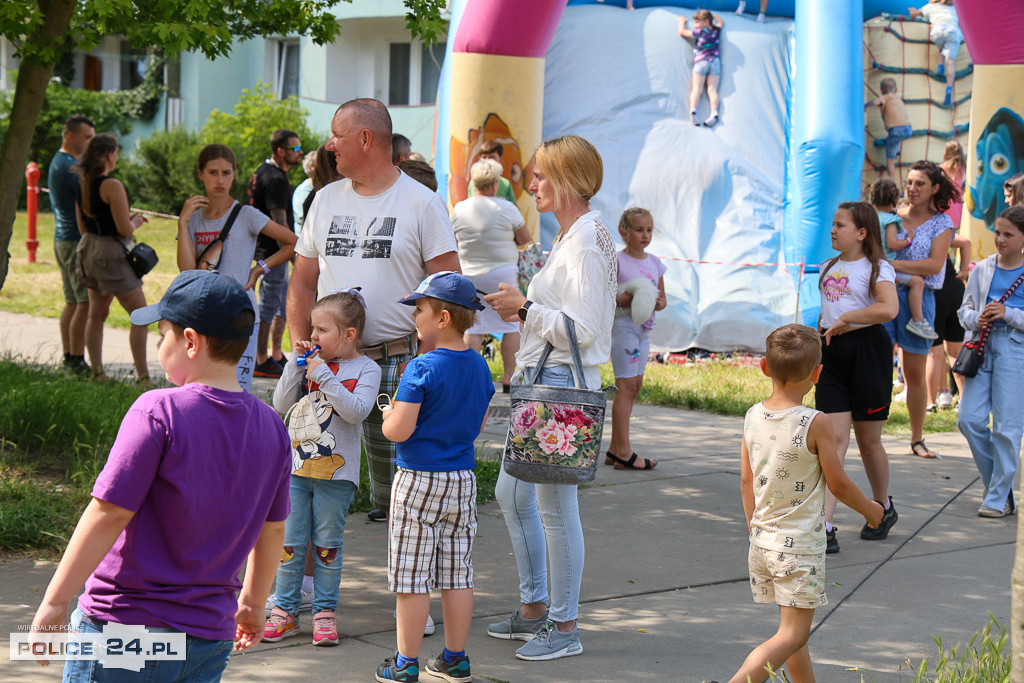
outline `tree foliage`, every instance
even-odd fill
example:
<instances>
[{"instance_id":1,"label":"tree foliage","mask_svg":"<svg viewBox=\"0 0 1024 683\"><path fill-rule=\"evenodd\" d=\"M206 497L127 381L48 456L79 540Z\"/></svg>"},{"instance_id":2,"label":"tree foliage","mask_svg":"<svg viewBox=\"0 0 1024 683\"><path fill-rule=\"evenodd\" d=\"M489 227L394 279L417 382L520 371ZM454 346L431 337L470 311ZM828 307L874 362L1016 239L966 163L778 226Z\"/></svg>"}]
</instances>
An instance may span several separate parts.
<instances>
[{"instance_id":1,"label":"tree foliage","mask_svg":"<svg viewBox=\"0 0 1024 683\"><path fill-rule=\"evenodd\" d=\"M326 142L327 134L312 132L306 121L308 112L299 105L296 98L278 99L269 85L259 83L255 88L244 90L232 113L214 110L198 135L180 127L170 131L161 131L140 142L128 162L119 163L119 173L128 188L134 206L176 214L187 198L203 191L196 175L196 161L202 146L215 143L227 145L235 152L237 168L231 195L244 202L246 183L253 172L270 155L269 138L274 129L283 128L295 131L306 149L311 151ZM291 184L296 185L306 177L300 166L295 166L289 172Z\"/></svg>"},{"instance_id":2,"label":"tree foliage","mask_svg":"<svg viewBox=\"0 0 1024 683\"><path fill-rule=\"evenodd\" d=\"M6 277L9 257L6 250L10 243L19 192L33 132L42 109L48 82L58 60L72 49L90 49L103 36L120 34L135 48L159 47L170 57L184 51L196 51L210 58L227 55L235 42L263 36L298 34L309 36L317 45L331 41L340 29L330 10L338 0L67 0L1 0L0 5L0 34L14 45L20 62L9 127L0 152L0 289ZM404 0L409 12L407 23L414 34L429 42L436 38L443 26L442 11L445 0Z\"/></svg>"}]
</instances>

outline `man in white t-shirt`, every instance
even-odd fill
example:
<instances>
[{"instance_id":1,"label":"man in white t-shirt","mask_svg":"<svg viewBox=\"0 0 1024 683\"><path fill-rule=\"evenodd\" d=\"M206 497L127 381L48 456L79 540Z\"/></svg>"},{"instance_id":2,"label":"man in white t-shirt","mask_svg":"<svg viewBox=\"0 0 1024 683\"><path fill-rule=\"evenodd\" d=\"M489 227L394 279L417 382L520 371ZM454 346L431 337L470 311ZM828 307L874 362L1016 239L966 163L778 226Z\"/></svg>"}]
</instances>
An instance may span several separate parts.
<instances>
[{"instance_id":1,"label":"man in white t-shirt","mask_svg":"<svg viewBox=\"0 0 1024 683\"><path fill-rule=\"evenodd\" d=\"M407 307L396 303L431 273L447 270L460 271L454 234L443 199L392 165L392 122L386 106L374 99L358 99L341 104L331 122L331 137L325 148L336 153L337 169L345 178L321 188L312 203L299 240L287 304L290 337L294 340L310 339L309 313L315 300L344 286L358 286L367 303L367 318L362 340L363 352L382 366L381 391L393 396L397 389L401 370L416 352L416 330ZM370 520L386 522L394 471L395 446L381 434L381 412L375 408L363 424L363 438L370 471L371 499L377 509L370 513Z\"/></svg>"}]
</instances>

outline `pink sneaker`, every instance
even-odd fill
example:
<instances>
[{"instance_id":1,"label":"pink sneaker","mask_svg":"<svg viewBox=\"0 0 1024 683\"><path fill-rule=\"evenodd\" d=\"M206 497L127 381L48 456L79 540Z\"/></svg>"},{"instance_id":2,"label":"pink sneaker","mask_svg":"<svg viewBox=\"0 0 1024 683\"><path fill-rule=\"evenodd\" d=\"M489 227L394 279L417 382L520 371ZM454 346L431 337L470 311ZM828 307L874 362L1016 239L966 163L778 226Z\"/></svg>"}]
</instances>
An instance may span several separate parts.
<instances>
[{"instance_id":1,"label":"pink sneaker","mask_svg":"<svg viewBox=\"0 0 1024 683\"><path fill-rule=\"evenodd\" d=\"M263 637L263 641L271 643L279 642L285 638L300 634L299 623L295 617L288 614L283 610L275 606L271 611L271 615L266 624Z\"/></svg>"},{"instance_id":2,"label":"pink sneaker","mask_svg":"<svg viewBox=\"0 0 1024 683\"><path fill-rule=\"evenodd\" d=\"M334 646L339 644L339 639L336 624L335 612L330 610L323 610L313 615L313 645L318 646Z\"/></svg>"}]
</instances>

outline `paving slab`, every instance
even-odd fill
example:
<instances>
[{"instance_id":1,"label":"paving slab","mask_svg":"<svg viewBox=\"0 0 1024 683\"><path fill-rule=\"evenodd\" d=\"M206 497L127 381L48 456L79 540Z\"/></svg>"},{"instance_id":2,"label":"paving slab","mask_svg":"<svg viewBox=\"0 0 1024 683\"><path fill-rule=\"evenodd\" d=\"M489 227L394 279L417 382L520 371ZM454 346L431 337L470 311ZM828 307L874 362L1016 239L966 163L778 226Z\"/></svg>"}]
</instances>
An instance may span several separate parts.
<instances>
[{"instance_id":1,"label":"paving slab","mask_svg":"<svg viewBox=\"0 0 1024 683\"><path fill-rule=\"evenodd\" d=\"M746 531L739 495L739 443L742 419L639 405L634 416L634 449L660 461L656 469L644 472L617 470L601 465L594 483L581 488L579 497L587 550L580 611L584 655L550 662L522 662L512 656L518 644L486 637L486 624L503 619L517 603L517 575L505 524L497 504L482 505L475 551L476 603L468 649L477 681L677 681L726 680L753 647L777 628L777 609L752 603L746 575ZM810 645L818 680L895 682L910 676L905 660L936 659L935 634L948 645L965 640L987 623L989 611L1005 621L1009 610L1009 573L1013 562L1017 517L991 521L975 516L982 491L970 452L959 433L928 435L928 443L945 457L929 462L908 454L906 438L884 437L891 464L891 491L901 517L886 541L860 541L860 516L840 505L836 517L843 551L827 558L828 606L818 609ZM226 681L371 681L374 669L395 647L394 596L386 591L386 526L352 515L345 533L339 628L344 637L337 648L313 648L306 635L278 644L261 644L232 660ZM28 623L56 565L23 557L0 562L0 616L11 628ZM55 322L0 312L0 350L31 351L41 360L58 360ZM10 662L0 655L0 680L51 681L60 678L60 668ZM129 368L126 330L106 330L105 357ZM477 445L498 453L508 418L498 409ZM438 599L431 606L439 631L424 641L423 658L442 650L444 626ZM862 489L868 483L854 445L846 469ZM262 395L272 390L273 380L256 379L253 392Z\"/></svg>"}]
</instances>

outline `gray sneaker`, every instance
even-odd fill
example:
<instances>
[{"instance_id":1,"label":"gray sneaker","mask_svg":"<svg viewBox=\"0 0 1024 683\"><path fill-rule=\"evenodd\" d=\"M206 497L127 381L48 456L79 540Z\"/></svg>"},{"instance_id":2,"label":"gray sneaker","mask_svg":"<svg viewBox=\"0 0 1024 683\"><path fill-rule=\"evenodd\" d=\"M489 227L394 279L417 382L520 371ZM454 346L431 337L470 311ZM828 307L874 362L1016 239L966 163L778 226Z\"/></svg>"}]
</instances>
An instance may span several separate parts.
<instances>
[{"instance_id":1,"label":"gray sneaker","mask_svg":"<svg viewBox=\"0 0 1024 683\"><path fill-rule=\"evenodd\" d=\"M916 321L912 320L905 325L907 330L916 335L926 339L933 340L938 339L938 335L932 326L927 320Z\"/></svg>"},{"instance_id":2,"label":"gray sneaker","mask_svg":"<svg viewBox=\"0 0 1024 683\"><path fill-rule=\"evenodd\" d=\"M526 619L521 616L520 611L516 608L508 619L498 623L490 624L487 628L487 635L499 639L529 641L533 638L538 630L544 627L547 622L547 613L537 619Z\"/></svg>"},{"instance_id":3,"label":"gray sneaker","mask_svg":"<svg viewBox=\"0 0 1024 683\"><path fill-rule=\"evenodd\" d=\"M544 627L539 630L534 638L516 651L516 657L523 660L534 661L550 660L582 654L583 650L580 640L579 629L575 628L569 632L559 632L553 621L547 621Z\"/></svg>"}]
</instances>

